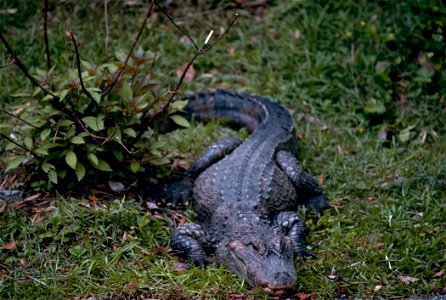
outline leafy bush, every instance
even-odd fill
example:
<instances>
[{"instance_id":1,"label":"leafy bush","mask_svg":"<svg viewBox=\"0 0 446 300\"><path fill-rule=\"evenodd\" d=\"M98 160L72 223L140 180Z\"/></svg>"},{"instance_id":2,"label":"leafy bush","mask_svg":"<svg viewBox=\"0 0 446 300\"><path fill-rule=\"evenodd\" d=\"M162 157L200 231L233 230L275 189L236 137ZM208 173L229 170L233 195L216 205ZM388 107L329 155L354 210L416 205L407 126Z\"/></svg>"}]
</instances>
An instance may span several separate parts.
<instances>
[{"instance_id":1,"label":"leafy bush","mask_svg":"<svg viewBox=\"0 0 446 300\"><path fill-rule=\"evenodd\" d=\"M8 129L11 139L5 150L13 152L5 171L13 169L26 161L34 165L38 171L43 171L49 180L43 181L49 189L55 184L72 182L76 178L78 182L86 178L90 180L108 173L107 177L128 177L144 170L143 163L160 164L169 162L160 144L155 141L153 128L141 126L164 99L156 96L154 91L158 85L151 77L146 67L156 59L154 54L141 48L132 54L128 64L124 69L121 78L109 95L100 96L105 83L112 80L126 56L122 51L115 54L118 61L97 66L83 61L82 81L86 89L84 92L77 69L60 70L52 67L48 72L37 68L34 76L46 89L53 90L52 95L45 95L41 88L20 91L12 96L23 99L10 115L15 116L14 121L3 125L3 130ZM186 104L182 101L176 101L171 106L172 111L180 109ZM187 122L176 115L174 120L187 126Z\"/></svg>"}]
</instances>

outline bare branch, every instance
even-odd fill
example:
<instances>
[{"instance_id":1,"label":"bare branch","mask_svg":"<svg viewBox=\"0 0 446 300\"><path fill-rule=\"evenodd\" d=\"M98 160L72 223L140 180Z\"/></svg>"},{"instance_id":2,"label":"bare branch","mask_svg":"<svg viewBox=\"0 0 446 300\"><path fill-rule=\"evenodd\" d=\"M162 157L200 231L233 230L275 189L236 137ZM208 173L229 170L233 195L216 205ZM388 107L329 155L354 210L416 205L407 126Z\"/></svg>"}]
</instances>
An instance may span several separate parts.
<instances>
[{"instance_id":1,"label":"bare branch","mask_svg":"<svg viewBox=\"0 0 446 300\"><path fill-rule=\"evenodd\" d=\"M46 89L31 75L29 73L27 69L15 54L15 53L9 44L6 40L1 32L0 33L0 40L3 44L10 55L14 63L23 73L30 81L35 87L39 87L45 94L46 95L51 95L56 101L60 98L55 95Z\"/></svg>"},{"instance_id":2,"label":"bare branch","mask_svg":"<svg viewBox=\"0 0 446 300\"><path fill-rule=\"evenodd\" d=\"M119 79L128 63L129 59L133 52L136 45L137 44L142 33L150 16L154 6L156 2L154 1L153 0L151 5L140 29L133 42L125 60L123 65L116 71L110 84L102 93L102 98L108 95L112 90Z\"/></svg>"},{"instance_id":3,"label":"bare branch","mask_svg":"<svg viewBox=\"0 0 446 300\"><path fill-rule=\"evenodd\" d=\"M108 63L108 53L109 35L109 27L108 10L108 6L109 0L104 0L104 7L105 25L105 46L105 54L106 60Z\"/></svg>"},{"instance_id":4,"label":"bare branch","mask_svg":"<svg viewBox=\"0 0 446 300\"><path fill-rule=\"evenodd\" d=\"M77 66L78 75L80 82L82 90L85 94L90 100L95 101L91 94L90 93L86 88L83 81L82 76L82 74L80 62L80 58L77 44L75 38L74 34L71 30L69 33L71 37L75 51Z\"/></svg>"},{"instance_id":5,"label":"bare branch","mask_svg":"<svg viewBox=\"0 0 446 300\"><path fill-rule=\"evenodd\" d=\"M174 21L171 17L160 5L160 4L155 1L155 4L160 10L169 20L174 26L190 40L194 46L197 51L199 48L199 47L195 41L193 39L187 32L174 22Z\"/></svg>"},{"instance_id":6,"label":"bare branch","mask_svg":"<svg viewBox=\"0 0 446 300\"><path fill-rule=\"evenodd\" d=\"M20 148L33 154L34 156L39 157L40 155L36 153L32 150L27 148L27 147L23 145L18 143L6 135L2 133L0 133L0 136L2 136L10 142L14 144Z\"/></svg>"},{"instance_id":7,"label":"bare branch","mask_svg":"<svg viewBox=\"0 0 446 300\"><path fill-rule=\"evenodd\" d=\"M47 70L50 70L51 66L50 54L49 47L47 31L47 25L48 5L48 0L44 0L44 6L42 14L43 32L44 43L45 49L45 53L47 65Z\"/></svg>"},{"instance_id":8,"label":"bare branch","mask_svg":"<svg viewBox=\"0 0 446 300\"><path fill-rule=\"evenodd\" d=\"M223 38L228 32L234 24L238 18L239 16L240 15L236 13L233 17L231 21L223 33L212 43L207 47L203 49L205 50L203 51L207 51L209 50Z\"/></svg>"},{"instance_id":9,"label":"bare branch","mask_svg":"<svg viewBox=\"0 0 446 300\"><path fill-rule=\"evenodd\" d=\"M175 97L179 92L182 85L187 72L192 65L199 56L205 53L209 50L225 36L233 25L239 16L238 14L235 14L231 21L223 33L212 43L206 47L206 43L201 47L197 48L196 52L194 54L187 64L168 100L154 113L150 116L141 120L141 129L136 136L135 141L138 141L144 133L144 129L149 127L156 120L160 117L167 114L166 113L172 102L174 102Z\"/></svg>"},{"instance_id":10,"label":"bare branch","mask_svg":"<svg viewBox=\"0 0 446 300\"><path fill-rule=\"evenodd\" d=\"M0 109L0 112L8 115L28 125L36 129L40 128L36 126L21 118L17 116L2 109Z\"/></svg>"}]
</instances>

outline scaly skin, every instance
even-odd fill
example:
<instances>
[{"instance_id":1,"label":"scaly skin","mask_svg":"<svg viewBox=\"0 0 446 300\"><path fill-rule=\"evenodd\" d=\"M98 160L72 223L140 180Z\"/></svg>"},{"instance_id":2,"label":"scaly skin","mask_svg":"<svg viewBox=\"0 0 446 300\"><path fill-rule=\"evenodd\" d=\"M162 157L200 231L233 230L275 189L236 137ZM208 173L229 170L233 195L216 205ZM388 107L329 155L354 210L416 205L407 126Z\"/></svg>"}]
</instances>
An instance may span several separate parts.
<instances>
[{"instance_id":1,"label":"scaly skin","mask_svg":"<svg viewBox=\"0 0 446 300\"><path fill-rule=\"evenodd\" d=\"M247 140L243 141L233 137L222 139L208 148L189 169L184 179L170 186L166 191L165 198L174 204L187 201L192 194L193 203L197 213L199 224L187 223L175 229L171 238L171 247L184 257L196 265L203 267L211 261L206 254L214 252L217 263L226 265L253 286L260 287L271 294L280 295L286 293L293 288L297 277L293 260L294 254L299 257L314 256L306 247L305 239L306 231L304 223L294 211L299 204L313 207L319 215L330 206L315 180L304 172L292 153L295 146L293 121L290 115L283 107L267 98L248 94L239 94L233 91L217 90L200 92L186 97L189 101L185 111L185 117L206 121L214 119L225 119L234 125L247 127L252 133Z\"/></svg>"}]
</instances>

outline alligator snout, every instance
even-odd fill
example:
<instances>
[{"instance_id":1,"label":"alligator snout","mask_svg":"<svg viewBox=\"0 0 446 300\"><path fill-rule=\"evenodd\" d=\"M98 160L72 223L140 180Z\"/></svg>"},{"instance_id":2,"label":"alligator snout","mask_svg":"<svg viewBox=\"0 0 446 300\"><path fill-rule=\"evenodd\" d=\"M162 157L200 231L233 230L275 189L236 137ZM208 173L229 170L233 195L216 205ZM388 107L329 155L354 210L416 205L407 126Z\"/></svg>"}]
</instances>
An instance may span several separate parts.
<instances>
[{"instance_id":1,"label":"alligator snout","mask_svg":"<svg viewBox=\"0 0 446 300\"><path fill-rule=\"evenodd\" d=\"M295 274L293 275L287 272L283 271L279 272L277 272L272 275L272 280L264 285L263 289L267 292L274 295L283 295L288 293L294 288L294 284L296 279Z\"/></svg>"}]
</instances>

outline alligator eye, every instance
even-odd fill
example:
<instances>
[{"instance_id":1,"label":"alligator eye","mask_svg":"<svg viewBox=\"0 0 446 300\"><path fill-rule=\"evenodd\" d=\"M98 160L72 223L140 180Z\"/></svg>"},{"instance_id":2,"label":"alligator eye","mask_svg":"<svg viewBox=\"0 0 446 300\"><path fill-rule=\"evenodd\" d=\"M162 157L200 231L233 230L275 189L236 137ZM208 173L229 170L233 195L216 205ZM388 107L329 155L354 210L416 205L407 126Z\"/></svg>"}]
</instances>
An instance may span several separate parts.
<instances>
[{"instance_id":1,"label":"alligator eye","mask_svg":"<svg viewBox=\"0 0 446 300\"><path fill-rule=\"evenodd\" d=\"M254 251L259 253L260 255L264 255L266 251L266 247L264 243L261 241L257 241L259 242L250 243L250 245Z\"/></svg>"},{"instance_id":2,"label":"alligator eye","mask_svg":"<svg viewBox=\"0 0 446 300\"><path fill-rule=\"evenodd\" d=\"M278 253L282 254L285 250L287 245L289 245L289 243L287 239L283 238L282 238L276 243L275 244L275 248L277 249Z\"/></svg>"}]
</instances>

